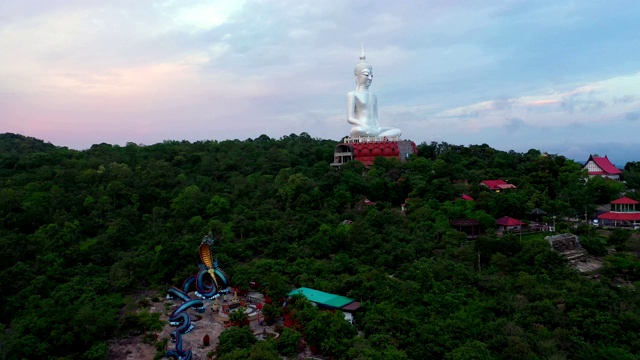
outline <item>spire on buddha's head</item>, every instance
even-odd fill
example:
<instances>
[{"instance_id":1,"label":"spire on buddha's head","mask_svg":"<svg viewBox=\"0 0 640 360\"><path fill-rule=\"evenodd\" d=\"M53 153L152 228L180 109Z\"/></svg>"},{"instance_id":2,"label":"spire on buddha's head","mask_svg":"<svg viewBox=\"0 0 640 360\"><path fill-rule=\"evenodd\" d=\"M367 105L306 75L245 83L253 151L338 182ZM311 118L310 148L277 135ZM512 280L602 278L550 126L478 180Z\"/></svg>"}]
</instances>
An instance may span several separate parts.
<instances>
[{"instance_id":1,"label":"spire on buddha's head","mask_svg":"<svg viewBox=\"0 0 640 360\"><path fill-rule=\"evenodd\" d=\"M356 75L365 69L369 69L372 70L372 66L364 60L366 59L364 51L364 47L362 43L361 44L361 51L359 59L361 60L356 64L356 65L354 69L354 74L356 74Z\"/></svg>"}]
</instances>

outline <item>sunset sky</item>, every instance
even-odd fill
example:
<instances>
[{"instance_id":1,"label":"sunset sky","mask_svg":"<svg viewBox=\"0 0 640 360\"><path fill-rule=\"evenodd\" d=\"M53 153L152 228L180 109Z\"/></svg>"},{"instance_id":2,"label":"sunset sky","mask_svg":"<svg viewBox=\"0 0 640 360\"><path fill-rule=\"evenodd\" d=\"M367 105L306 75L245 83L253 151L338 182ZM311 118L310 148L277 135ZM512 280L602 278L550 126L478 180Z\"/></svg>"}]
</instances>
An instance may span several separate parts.
<instances>
[{"instance_id":1,"label":"sunset sky","mask_svg":"<svg viewBox=\"0 0 640 360\"><path fill-rule=\"evenodd\" d=\"M607 155L617 166L640 159L640 1L549 1L439 0L383 1L303 0L152 1L18 0L0 2L0 131L35 137L59 146L85 150L94 144L151 144L168 140L216 140L257 138L262 133L274 138L305 132L316 138L339 140L348 134L350 127L346 120L346 93L354 89L353 69L363 43L375 76L371 89L377 93L381 124L402 128L404 139L420 142L442 141L462 145L486 143L497 149L525 152L533 148L583 161L592 153Z\"/></svg>"}]
</instances>

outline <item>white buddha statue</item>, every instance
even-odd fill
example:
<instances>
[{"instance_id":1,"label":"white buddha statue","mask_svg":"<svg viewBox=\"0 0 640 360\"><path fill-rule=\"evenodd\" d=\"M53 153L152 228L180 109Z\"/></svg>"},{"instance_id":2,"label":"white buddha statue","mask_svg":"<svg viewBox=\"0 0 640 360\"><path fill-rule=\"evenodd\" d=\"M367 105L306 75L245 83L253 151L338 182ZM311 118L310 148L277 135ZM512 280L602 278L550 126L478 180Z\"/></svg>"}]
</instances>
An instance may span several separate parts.
<instances>
[{"instance_id":1,"label":"white buddha statue","mask_svg":"<svg viewBox=\"0 0 640 360\"><path fill-rule=\"evenodd\" d=\"M398 138L401 134L401 130L396 128L388 127L381 127L378 119L377 98L375 94L369 90L373 77L372 66L365 61L364 49L362 49L359 62L355 66L354 73L356 84L356 90L352 91L347 94L347 111L348 121L352 126L350 133L350 137L379 137Z\"/></svg>"}]
</instances>

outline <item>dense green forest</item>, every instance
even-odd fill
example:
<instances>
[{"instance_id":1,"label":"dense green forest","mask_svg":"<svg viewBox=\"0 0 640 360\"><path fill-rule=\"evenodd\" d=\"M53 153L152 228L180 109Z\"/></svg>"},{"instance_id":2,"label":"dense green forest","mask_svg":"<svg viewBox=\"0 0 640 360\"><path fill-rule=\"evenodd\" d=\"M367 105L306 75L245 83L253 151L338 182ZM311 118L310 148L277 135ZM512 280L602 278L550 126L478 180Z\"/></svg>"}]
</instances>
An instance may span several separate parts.
<instances>
[{"instance_id":1,"label":"dense green forest","mask_svg":"<svg viewBox=\"0 0 640 360\"><path fill-rule=\"evenodd\" d=\"M139 333L153 323L146 312L138 312L134 296L145 290L162 291L191 275L198 260L197 245L210 230L216 238L215 253L235 286L246 287L249 280L261 281L272 298L302 286L352 297L362 302L356 329L331 312L320 312L301 299L290 304L301 326L284 331L278 342L247 339L240 328L222 333L220 359L268 359L293 354L300 335L331 359L637 359L640 355L639 241L629 229L605 234L584 224L576 228L562 219L595 215L596 206L625 195L639 200L640 162L627 163L623 175L626 183L586 177L579 162L534 150L523 153L498 151L487 145L458 146L445 143L420 143L417 155L405 162L379 157L368 171L358 162L347 163L341 170L330 169L335 141L315 139L304 133L275 139L263 135L255 139L220 141L167 141L150 146L99 144L80 152L16 134L0 134L0 359L105 359L108 339ZM539 236L494 236L495 219L506 215L525 220L536 206L556 217L558 230L577 232L587 250L604 256L612 246L617 252L606 256L600 279L591 279L578 273ZM449 219L478 218L487 234L472 242L449 225ZM485 179L505 179L519 189L495 193L478 184ZM471 195L476 201L457 200L463 193ZM376 206L363 206L364 198L374 201ZM399 209L406 202L406 213Z\"/></svg>"}]
</instances>

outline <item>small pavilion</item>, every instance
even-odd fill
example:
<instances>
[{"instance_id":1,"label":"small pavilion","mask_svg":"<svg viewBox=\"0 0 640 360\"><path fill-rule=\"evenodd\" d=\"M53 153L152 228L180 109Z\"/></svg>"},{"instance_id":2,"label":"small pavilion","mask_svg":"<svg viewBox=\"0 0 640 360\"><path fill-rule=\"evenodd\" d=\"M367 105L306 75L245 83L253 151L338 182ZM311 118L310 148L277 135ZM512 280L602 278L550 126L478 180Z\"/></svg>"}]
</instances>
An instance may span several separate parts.
<instances>
[{"instance_id":1,"label":"small pavilion","mask_svg":"<svg viewBox=\"0 0 640 360\"><path fill-rule=\"evenodd\" d=\"M534 208L530 213L531 217L536 221L539 222L543 221L542 220L543 215L547 215L547 212L539 208Z\"/></svg>"},{"instance_id":2,"label":"small pavilion","mask_svg":"<svg viewBox=\"0 0 640 360\"><path fill-rule=\"evenodd\" d=\"M478 237L481 233L480 222L478 219L456 219L454 220L450 220L450 225L457 230L466 234L468 239L474 239Z\"/></svg>"},{"instance_id":3,"label":"small pavilion","mask_svg":"<svg viewBox=\"0 0 640 360\"><path fill-rule=\"evenodd\" d=\"M636 205L640 203L633 199L627 197L623 197L618 199L611 202L611 208L612 210L604 214L598 215L598 219L612 221L616 227L618 222L622 222L626 221L633 222L634 226L640 219L640 211L636 210Z\"/></svg>"}]
</instances>

